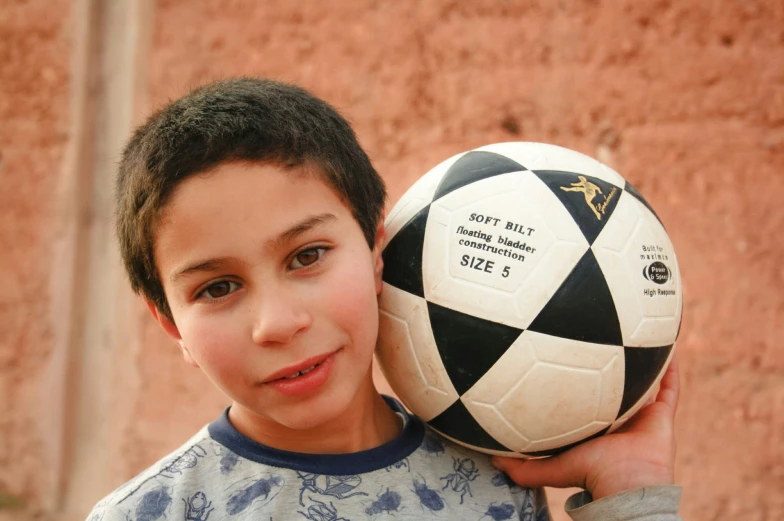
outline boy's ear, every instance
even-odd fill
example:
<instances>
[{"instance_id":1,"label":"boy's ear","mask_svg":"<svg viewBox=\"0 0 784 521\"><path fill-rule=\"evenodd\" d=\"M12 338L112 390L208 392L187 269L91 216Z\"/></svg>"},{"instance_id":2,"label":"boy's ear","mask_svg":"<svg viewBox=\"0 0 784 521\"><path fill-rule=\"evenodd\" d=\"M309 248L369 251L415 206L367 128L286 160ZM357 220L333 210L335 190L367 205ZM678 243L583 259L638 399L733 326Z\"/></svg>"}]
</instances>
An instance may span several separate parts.
<instances>
[{"instance_id":1,"label":"boy's ear","mask_svg":"<svg viewBox=\"0 0 784 521\"><path fill-rule=\"evenodd\" d=\"M148 299L144 299L146 305L152 316L161 326L168 336L176 342L180 349L186 362L188 364L198 368L199 366L188 350L183 340L175 323L165 315Z\"/></svg>"},{"instance_id":2,"label":"boy's ear","mask_svg":"<svg viewBox=\"0 0 784 521\"><path fill-rule=\"evenodd\" d=\"M384 223L386 216L385 212L383 212L376 233L374 244L374 271L376 286L376 290L377 294L380 294L383 284L382 285L383 262L382 253L386 238Z\"/></svg>"}]
</instances>

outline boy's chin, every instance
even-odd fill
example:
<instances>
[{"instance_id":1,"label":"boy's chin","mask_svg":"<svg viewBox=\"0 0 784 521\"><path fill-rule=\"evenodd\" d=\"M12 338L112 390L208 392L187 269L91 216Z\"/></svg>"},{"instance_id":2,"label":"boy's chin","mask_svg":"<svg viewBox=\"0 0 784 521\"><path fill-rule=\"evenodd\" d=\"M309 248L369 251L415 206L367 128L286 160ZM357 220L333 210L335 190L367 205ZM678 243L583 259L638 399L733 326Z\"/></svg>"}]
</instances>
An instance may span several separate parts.
<instances>
[{"instance_id":1,"label":"boy's chin","mask_svg":"<svg viewBox=\"0 0 784 521\"><path fill-rule=\"evenodd\" d=\"M278 423L289 429L303 431L320 428L338 422L344 421L349 415L352 404L352 398L351 393L323 393L296 404L282 406L273 419Z\"/></svg>"}]
</instances>

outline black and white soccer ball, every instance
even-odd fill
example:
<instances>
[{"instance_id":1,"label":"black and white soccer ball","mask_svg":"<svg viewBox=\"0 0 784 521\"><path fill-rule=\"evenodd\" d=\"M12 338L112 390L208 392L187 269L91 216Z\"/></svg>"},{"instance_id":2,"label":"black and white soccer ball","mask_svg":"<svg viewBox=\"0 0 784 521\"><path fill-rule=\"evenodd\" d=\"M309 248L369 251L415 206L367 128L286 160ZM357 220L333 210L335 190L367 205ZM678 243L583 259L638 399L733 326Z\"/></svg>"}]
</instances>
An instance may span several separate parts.
<instances>
[{"instance_id":1,"label":"black and white soccer ball","mask_svg":"<svg viewBox=\"0 0 784 521\"><path fill-rule=\"evenodd\" d=\"M388 216L377 357L385 376L404 404L441 434L461 444L487 453L511 456L541 456L557 453L575 444L615 430L641 408L655 392L674 351L682 314L681 280L673 246L658 217L641 195L614 170L585 155L553 145L517 142L494 144L456 155L433 168L407 191Z\"/></svg>"}]
</instances>

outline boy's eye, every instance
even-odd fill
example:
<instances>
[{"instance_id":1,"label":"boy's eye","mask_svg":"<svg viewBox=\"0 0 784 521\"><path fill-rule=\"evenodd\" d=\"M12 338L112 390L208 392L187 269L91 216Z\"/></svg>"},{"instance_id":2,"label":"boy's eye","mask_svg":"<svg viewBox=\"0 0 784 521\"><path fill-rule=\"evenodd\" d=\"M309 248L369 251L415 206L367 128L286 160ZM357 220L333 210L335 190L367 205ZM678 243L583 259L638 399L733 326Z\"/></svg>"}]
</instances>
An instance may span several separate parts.
<instances>
[{"instance_id":1,"label":"boy's eye","mask_svg":"<svg viewBox=\"0 0 784 521\"><path fill-rule=\"evenodd\" d=\"M319 247L321 248L311 248L298 253L293 259L290 266L295 269L306 267L313 264L319 260L327 248Z\"/></svg>"},{"instance_id":2,"label":"boy's eye","mask_svg":"<svg viewBox=\"0 0 784 521\"><path fill-rule=\"evenodd\" d=\"M198 297L206 297L207 300L218 299L227 295L236 290L240 286L236 282L228 281L219 281L209 286L199 293Z\"/></svg>"}]
</instances>

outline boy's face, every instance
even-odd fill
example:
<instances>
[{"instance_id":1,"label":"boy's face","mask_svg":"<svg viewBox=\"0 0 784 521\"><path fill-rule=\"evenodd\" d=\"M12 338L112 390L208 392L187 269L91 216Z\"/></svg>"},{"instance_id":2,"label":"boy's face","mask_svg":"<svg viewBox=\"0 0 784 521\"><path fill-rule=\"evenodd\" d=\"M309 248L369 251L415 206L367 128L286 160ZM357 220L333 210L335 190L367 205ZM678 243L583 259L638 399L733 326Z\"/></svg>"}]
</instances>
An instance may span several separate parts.
<instances>
[{"instance_id":1,"label":"boy's face","mask_svg":"<svg viewBox=\"0 0 784 521\"><path fill-rule=\"evenodd\" d=\"M288 169L266 164L226 163L203 175L192 176L180 184L170 198L156 231L155 259L175 323L155 313L165 330L178 342L188 362L201 368L210 379L235 401L231 415L244 415L256 422L271 421L295 430L313 428L344 413L370 385L370 367L378 330L377 296L381 288L381 230L372 252L356 220L336 194L304 165Z\"/></svg>"}]
</instances>

